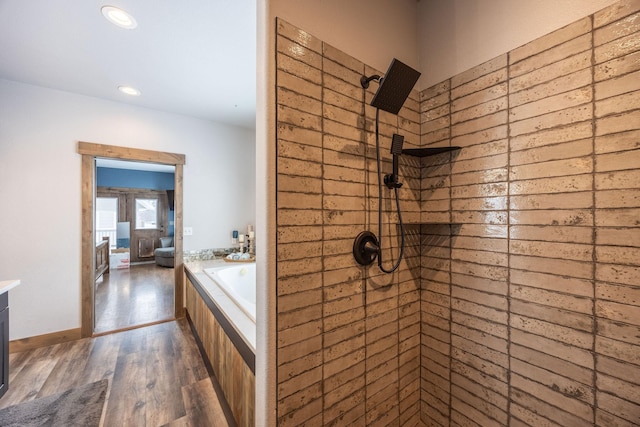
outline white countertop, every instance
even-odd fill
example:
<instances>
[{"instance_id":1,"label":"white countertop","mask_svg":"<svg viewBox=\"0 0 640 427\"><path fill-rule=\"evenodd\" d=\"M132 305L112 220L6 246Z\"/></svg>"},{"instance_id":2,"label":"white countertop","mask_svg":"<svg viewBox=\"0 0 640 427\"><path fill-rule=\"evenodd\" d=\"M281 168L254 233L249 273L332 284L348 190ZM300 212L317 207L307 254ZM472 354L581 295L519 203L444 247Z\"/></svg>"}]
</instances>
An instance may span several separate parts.
<instances>
[{"instance_id":1,"label":"white countertop","mask_svg":"<svg viewBox=\"0 0 640 427\"><path fill-rule=\"evenodd\" d=\"M21 284L20 280L6 280L4 281L0 281L0 294L7 292L11 289L15 288L17 286Z\"/></svg>"}]
</instances>

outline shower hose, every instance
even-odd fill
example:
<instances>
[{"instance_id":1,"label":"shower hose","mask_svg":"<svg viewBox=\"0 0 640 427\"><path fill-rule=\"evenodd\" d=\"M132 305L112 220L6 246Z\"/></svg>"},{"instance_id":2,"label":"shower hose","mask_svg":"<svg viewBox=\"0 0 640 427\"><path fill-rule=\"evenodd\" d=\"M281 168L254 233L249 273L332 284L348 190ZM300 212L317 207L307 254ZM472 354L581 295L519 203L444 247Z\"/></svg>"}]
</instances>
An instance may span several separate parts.
<instances>
[{"instance_id":1,"label":"shower hose","mask_svg":"<svg viewBox=\"0 0 640 427\"><path fill-rule=\"evenodd\" d=\"M405 242L405 234L401 211L399 201L399 195L398 188L394 186L395 197L401 235L401 239L400 252L397 260L393 267L389 270L385 269L383 265L382 254L382 206L383 202L382 195L381 167L379 135L379 109L376 108L375 132L376 136L376 153L377 167L378 189L378 265L381 270L386 273L392 273L397 270L403 257Z\"/></svg>"}]
</instances>

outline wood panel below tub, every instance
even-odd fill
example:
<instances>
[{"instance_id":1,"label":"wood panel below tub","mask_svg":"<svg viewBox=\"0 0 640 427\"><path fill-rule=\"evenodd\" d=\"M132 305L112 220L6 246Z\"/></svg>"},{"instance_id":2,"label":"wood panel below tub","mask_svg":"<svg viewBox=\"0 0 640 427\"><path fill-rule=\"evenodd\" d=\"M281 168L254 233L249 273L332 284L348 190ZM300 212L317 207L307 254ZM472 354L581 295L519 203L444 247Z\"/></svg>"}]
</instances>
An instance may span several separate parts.
<instances>
[{"instance_id":1,"label":"wood panel below tub","mask_svg":"<svg viewBox=\"0 0 640 427\"><path fill-rule=\"evenodd\" d=\"M238 426L243 427L254 426L255 378L252 367L248 366L241 354L237 349L198 291L199 285L192 275L187 275L185 279L186 287L186 304L187 314L196 332L217 379L221 387Z\"/></svg>"}]
</instances>

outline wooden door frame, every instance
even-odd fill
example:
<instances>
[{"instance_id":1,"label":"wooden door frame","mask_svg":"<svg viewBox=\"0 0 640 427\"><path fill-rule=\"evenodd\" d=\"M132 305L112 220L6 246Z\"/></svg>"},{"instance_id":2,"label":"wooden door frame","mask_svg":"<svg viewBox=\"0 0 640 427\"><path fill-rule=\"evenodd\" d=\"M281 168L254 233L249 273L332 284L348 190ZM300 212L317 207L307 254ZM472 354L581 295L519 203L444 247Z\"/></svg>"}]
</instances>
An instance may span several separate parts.
<instances>
[{"instance_id":1,"label":"wooden door frame","mask_svg":"<svg viewBox=\"0 0 640 427\"><path fill-rule=\"evenodd\" d=\"M81 204L82 208L81 257L81 337L89 337L93 335L94 326L95 280L94 276L95 266L95 250L94 207L96 187L96 175L95 158L105 158L175 165L174 211L175 283L174 299L175 309L175 318L184 317L184 280L183 235L183 167L185 163L185 155L173 153L106 145L79 141L77 151L82 157L81 175L82 179Z\"/></svg>"}]
</instances>

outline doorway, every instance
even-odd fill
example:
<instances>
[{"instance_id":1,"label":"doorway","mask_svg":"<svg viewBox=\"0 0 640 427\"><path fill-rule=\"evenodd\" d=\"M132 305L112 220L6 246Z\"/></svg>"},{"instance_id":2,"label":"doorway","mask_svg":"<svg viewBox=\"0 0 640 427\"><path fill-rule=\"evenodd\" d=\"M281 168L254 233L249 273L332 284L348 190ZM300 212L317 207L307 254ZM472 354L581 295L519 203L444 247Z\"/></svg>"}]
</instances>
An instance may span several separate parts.
<instances>
[{"instance_id":1,"label":"doorway","mask_svg":"<svg viewBox=\"0 0 640 427\"><path fill-rule=\"evenodd\" d=\"M174 189L172 194L174 210L173 218L174 228L173 244L174 248L173 289L174 303L173 318L178 318L184 316L183 287L184 280L182 240L182 222L183 166L185 162L184 154L179 154L97 144L85 142L79 142L77 152L82 155L82 290L81 333L83 337L94 336L95 321L96 277L96 258L95 254L96 228L94 221L96 189L96 158L125 160L170 165L175 168ZM142 202L141 209L145 210L150 207L149 202ZM142 255L148 255L148 251Z\"/></svg>"},{"instance_id":2,"label":"doorway","mask_svg":"<svg viewBox=\"0 0 640 427\"><path fill-rule=\"evenodd\" d=\"M174 319L174 249L173 245L174 231L174 212L173 197L175 182L175 166L98 158L96 162L95 238L97 248L104 244L104 238L108 242L110 256L109 269L96 278L94 305L94 334L101 334Z\"/></svg>"}]
</instances>

